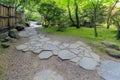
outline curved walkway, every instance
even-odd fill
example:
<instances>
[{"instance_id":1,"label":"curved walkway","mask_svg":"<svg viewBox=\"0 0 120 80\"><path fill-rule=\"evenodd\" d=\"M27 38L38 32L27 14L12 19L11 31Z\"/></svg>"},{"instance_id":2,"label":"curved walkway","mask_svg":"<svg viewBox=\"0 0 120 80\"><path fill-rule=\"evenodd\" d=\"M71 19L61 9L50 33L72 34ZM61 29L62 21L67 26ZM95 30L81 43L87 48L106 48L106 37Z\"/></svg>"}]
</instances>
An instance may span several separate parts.
<instances>
[{"instance_id":1,"label":"curved walkway","mask_svg":"<svg viewBox=\"0 0 120 80\"><path fill-rule=\"evenodd\" d=\"M113 63L110 61L104 61L103 63L100 59L100 57L93 52L92 49L85 44L83 42L79 41L72 43L63 43L58 41L54 41L42 34L37 34L37 32L34 27L34 24L32 24L32 27L28 27L25 29L26 30L21 32L18 34L22 37L28 37L29 39L29 41L23 44L17 46L16 49L22 51L26 52L29 51L33 52L34 54L38 54L38 56L41 60L44 59L48 59L52 57L53 56L58 56L61 60L65 61L63 60L68 60L72 62L81 67L82 67L87 70L93 70L98 69L98 74L104 78L104 79L109 80L119 80L120 71L116 73L115 74L113 70L112 73L109 70L113 68L115 71L114 67L118 65L120 66L120 64L117 64L111 67L112 66L108 67L107 67L106 63L109 63L109 65L114 64L114 61ZM40 77L37 77L37 79L35 78L34 80L40 80ZM99 65L100 67L99 69L97 68ZM102 62L101 66L100 65L101 61ZM44 72L48 72L50 71L46 71ZM59 79L56 79L56 80L60 80ZM64 79L60 79L61 80L62 80ZM38 75L37 73L36 75ZM116 78L117 77L119 78Z\"/></svg>"}]
</instances>

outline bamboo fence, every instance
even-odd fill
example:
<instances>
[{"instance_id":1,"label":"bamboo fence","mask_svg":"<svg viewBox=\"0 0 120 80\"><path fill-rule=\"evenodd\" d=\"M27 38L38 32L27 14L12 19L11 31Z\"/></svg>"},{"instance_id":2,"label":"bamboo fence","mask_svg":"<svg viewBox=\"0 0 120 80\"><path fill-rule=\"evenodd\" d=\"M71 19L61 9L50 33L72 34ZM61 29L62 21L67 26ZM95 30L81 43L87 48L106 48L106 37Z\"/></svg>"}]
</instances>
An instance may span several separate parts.
<instances>
[{"instance_id":1,"label":"bamboo fence","mask_svg":"<svg viewBox=\"0 0 120 80\"><path fill-rule=\"evenodd\" d=\"M16 12L14 7L10 6L6 6L6 5L0 3L0 30L13 28L16 24L20 22L21 18L21 15L15 14L18 12Z\"/></svg>"}]
</instances>

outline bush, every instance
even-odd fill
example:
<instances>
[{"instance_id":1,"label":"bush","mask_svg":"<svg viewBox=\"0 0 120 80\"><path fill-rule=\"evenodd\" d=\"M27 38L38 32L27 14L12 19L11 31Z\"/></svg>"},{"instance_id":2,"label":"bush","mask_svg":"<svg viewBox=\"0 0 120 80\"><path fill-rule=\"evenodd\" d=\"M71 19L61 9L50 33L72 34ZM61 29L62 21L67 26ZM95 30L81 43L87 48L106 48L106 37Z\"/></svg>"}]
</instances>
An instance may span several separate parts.
<instances>
[{"instance_id":1,"label":"bush","mask_svg":"<svg viewBox=\"0 0 120 80\"><path fill-rule=\"evenodd\" d=\"M51 2L46 2L42 3L38 9L38 12L42 15L43 19L43 23L42 21L43 26L48 27L52 24L57 25L58 22L59 24L59 20L62 16L63 18L64 10L60 8L56 5L54 1Z\"/></svg>"},{"instance_id":2,"label":"bush","mask_svg":"<svg viewBox=\"0 0 120 80\"><path fill-rule=\"evenodd\" d=\"M1 46L4 48L8 48L10 45L11 44L7 42L3 42L2 44L1 42Z\"/></svg>"}]
</instances>

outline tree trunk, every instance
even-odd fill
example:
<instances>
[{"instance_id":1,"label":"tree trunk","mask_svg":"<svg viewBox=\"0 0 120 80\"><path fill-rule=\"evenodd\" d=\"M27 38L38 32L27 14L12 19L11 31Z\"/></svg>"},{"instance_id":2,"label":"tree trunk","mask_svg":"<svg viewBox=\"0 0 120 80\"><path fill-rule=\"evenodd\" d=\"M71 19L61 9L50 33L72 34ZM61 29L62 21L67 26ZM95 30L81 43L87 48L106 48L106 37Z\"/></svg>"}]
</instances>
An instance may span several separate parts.
<instances>
[{"instance_id":1,"label":"tree trunk","mask_svg":"<svg viewBox=\"0 0 120 80\"><path fill-rule=\"evenodd\" d=\"M97 12L97 8L99 1L99 0L98 1L96 4L93 2L92 3L94 12L93 15L93 21L94 31L95 37L98 37L97 29L96 24Z\"/></svg>"},{"instance_id":2,"label":"tree trunk","mask_svg":"<svg viewBox=\"0 0 120 80\"><path fill-rule=\"evenodd\" d=\"M117 31L117 40L120 40L120 26L118 26Z\"/></svg>"},{"instance_id":3,"label":"tree trunk","mask_svg":"<svg viewBox=\"0 0 120 80\"><path fill-rule=\"evenodd\" d=\"M111 21L110 22L111 19L112 11L115 7L116 5L119 1L120 0L116 0L116 1L113 6L109 8L108 16L107 21L107 29L109 29Z\"/></svg>"},{"instance_id":4,"label":"tree trunk","mask_svg":"<svg viewBox=\"0 0 120 80\"><path fill-rule=\"evenodd\" d=\"M72 20L71 12L69 4L69 0L68 1L68 7L67 5L68 8L69 18L72 23L72 25L76 26L75 25L75 23L73 19Z\"/></svg>"},{"instance_id":5,"label":"tree trunk","mask_svg":"<svg viewBox=\"0 0 120 80\"><path fill-rule=\"evenodd\" d=\"M76 21L76 28L80 28L79 22L78 9L78 5L76 1L77 0L74 0L75 5L75 9Z\"/></svg>"}]
</instances>

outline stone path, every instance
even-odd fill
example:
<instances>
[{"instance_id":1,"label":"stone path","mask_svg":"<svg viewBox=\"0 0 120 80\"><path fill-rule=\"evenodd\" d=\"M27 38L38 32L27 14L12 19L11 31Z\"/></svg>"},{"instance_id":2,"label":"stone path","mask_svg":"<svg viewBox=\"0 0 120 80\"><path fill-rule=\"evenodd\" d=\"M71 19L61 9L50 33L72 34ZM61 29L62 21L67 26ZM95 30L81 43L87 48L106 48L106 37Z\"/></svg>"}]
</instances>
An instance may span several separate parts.
<instances>
[{"instance_id":1,"label":"stone path","mask_svg":"<svg viewBox=\"0 0 120 80\"><path fill-rule=\"evenodd\" d=\"M99 70L98 69L98 74L104 78L106 80L120 80L120 63L108 60L107 60L103 62L102 63Z\"/></svg>"},{"instance_id":2,"label":"stone path","mask_svg":"<svg viewBox=\"0 0 120 80\"><path fill-rule=\"evenodd\" d=\"M36 73L34 79L32 80L64 80L62 76L58 74L57 73L50 70L43 70L43 71Z\"/></svg>"},{"instance_id":3,"label":"stone path","mask_svg":"<svg viewBox=\"0 0 120 80\"><path fill-rule=\"evenodd\" d=\"M55 55L62 59L63 60L69 60L74 63L79 65L84 68L90 70L95 70L97 65L99 65L100 59L100 57L93 52L90 48L91 47L89 47L83 43L84 42L78 41L76 42L71 44L69 43L62 43L58 41L54 41L49 38L44 36L45 35L37 34L37 33L34 29L28 28L26 30L20 33L21 38L22 37L29 37L30 40L26 43L20 45L16 47L17 50L26 51L31 51L35 54L38 54L39 58L42 59L47 59ZM34 32L31 32L32 31ZM22 33L22 36L21 35ZM23 36L24 35L26 36Z\"/></svg>"},{"instance_id":4,"label":"stone path","mask_svg":"<svg viewBox=\"0 0 120 80\"><path fill-rule=\"evenodd\" d=\"M22 37L28 37L29 39L29 41L23 44L16 46L16 49L22 51L26 52L29 51L33 52L33 53L38 55L38 56L41 60L43 59L47 59L53 56L58 56L61 60L65 61L63 60L68 60L72 62L81 67L82 67L87 70L93 70L97 69L97 66L99 66L101 62L100 57L93 52L90 47L89 47L85 44L83 42L79 41L72 43L63 43L58 41L54 41L42 34L37 34L37 31L32 27L33 28L29 27L25 29L26 30L21 32L18 34ZM103 62L98 70L98 74L104 78L106 80L118 80L120 77L120 69L116 66L120 67L120 63L108 61L103 61ZM36 75L35 79L33 80L40 80L42 79L37 79L39 74L44 75L44 70L43 72L41 72L37 74ZM54 79L57 80L63 80L62 78L60 79ZM49 74L49 70L48 73L45 73L46 74ZM117 74L117 70L119 70L118 72ZM52 76L54 75L52 74L51 74ZM45 80L47 80L46 78Z\"/></svg>"}]
</instances>

